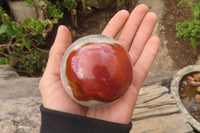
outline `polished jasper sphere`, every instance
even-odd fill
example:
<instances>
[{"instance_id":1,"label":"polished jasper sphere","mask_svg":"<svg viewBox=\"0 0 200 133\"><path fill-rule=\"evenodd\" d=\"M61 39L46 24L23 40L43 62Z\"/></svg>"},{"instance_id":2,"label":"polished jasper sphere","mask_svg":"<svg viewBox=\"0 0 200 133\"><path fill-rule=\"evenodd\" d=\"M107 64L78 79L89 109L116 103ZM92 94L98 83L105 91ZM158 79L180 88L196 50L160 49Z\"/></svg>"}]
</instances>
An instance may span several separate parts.
<instances>
[{"instance_id":1,"label":"polished jasper sphere","mask_svg":"<svg viewBox=\"0 0 200 133\"><path fill-rule=\"evenodd\" d=\"M127 51L123 47L123 46L113 39L102 35L90 35L82 38L74 42L66 52L63 59L61 69L61 77L63 84L64 88L71 98L80 104L86 106L96 106L111 102L116 100L122 96L126 91L131 83L132 77L132 65Z\"/></svg>"}]
</instances>

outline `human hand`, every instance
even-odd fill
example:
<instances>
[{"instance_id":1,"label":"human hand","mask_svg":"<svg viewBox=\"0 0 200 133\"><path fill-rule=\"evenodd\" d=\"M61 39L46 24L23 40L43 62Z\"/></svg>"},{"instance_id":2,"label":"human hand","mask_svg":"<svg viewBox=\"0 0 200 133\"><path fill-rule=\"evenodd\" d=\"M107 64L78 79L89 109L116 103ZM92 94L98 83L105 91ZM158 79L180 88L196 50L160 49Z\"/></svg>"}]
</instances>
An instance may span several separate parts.
<instances>
[{"instance_id":1,"label":"human hand","mask_svg":"<svg viewBox=\"0 0 200 133\"><path fill-rule=\"evenodd\" d=\"M105 106L95 107L85 107L74 102L68 95L63 88L60 76L60 69L62 58L65 52L72 42L70 31L64 26L60 26L54 43L50 51L47 66L45 71L41 79L39 86L42 97L43 102L43 106L49 109L65 112L98 119L125 124L130 123L131 118L135 105L140 88L144 80L147 75L150 68L159 48L160 42L159 38L155 36L151 36L152 32L157 21L157 17L154 13L148 12L148 8L144 5L139 5L134 9L130 15L127 11L123 10L118 12L109 22L103 31L102 34L112 38L118 37L117 39L119 43L123 44L127 51L129 52L133 66L133 79L131 85L127 91L120 99L113 103Z\"/></svg>"}]
</instances>

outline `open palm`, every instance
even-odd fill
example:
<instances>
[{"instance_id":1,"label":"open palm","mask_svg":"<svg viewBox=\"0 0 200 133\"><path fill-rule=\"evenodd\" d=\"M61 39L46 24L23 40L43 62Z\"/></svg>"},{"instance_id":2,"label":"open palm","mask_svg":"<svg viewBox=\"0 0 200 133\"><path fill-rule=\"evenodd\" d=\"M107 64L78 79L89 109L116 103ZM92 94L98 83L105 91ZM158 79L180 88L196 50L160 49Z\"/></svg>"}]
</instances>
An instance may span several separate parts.
<instances>
[{"instance_id":1,"label":"open palm","mask_svg":"<svg viewBox=\"0 0 200 133\"><path fill-rule=\"evenodd\" d=\"M63 55L69 46L72 42L71 34L68 29L64 26L60 26L54 43L50 51L49 57L46 69L41 79L39 86L43 101L43 106L49 109L90 117L103 120L125 124L130 123L131 118L134 107L136 102L140 87L146 76L157 53L160 43L159 38L155 36L151 36L152 32L157 21L157 17L154 13L148 12L148 8L144 5L139 5L134 9L130 15L127 11L123 10L119 11L109 22L102 33L104 35L108 36L112 38L117 38L118 42L124 45L130 55L133 66L133 79L131 84L129 88L125 94L118 100L112 104L106 105L108 106L92 107L88 108L80 105L75 102L68 96L63 87L61 82L60 73L60 67Z\"/></svg>"}]
</instances>

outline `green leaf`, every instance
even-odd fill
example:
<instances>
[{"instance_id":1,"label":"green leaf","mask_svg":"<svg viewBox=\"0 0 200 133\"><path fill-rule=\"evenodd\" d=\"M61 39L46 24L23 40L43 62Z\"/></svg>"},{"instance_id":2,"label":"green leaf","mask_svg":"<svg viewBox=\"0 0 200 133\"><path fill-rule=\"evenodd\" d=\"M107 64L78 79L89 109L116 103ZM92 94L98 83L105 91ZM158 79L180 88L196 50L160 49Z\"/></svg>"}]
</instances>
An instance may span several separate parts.
<instances>
[{"instance_id":1,"label":"green leaf","mask_svg":"<svg viewBox=\"0 0 200 133\"><path fill-rule=\"evenodd\" d=\"M24 35L23 34L23 30L22 27L21 27L14 22L9 22L7 26L7 34L11 36L15 35L20 36Z\"/></svg>"},{"instance_id":2,"label":"green leaf","mask_svg":"<svg viewBox=\"0 0 200 133\"><path fill-rule=\"evenodd\" d=\"M38 33L42 33L42 32L44 29L43 25L39 24L37 24L35 28L35 32Z\"/></svg>"},{"instance_id":3,"label":"green leaf","mask_svg":"<svg viewBox=\"0 0 200 133\"><path fill-rule=\"evenodd\" d=\"M0 28L0 34L2 34L6 32L7 26L8 25L1 25Z\"/></svg>"},{"instance_id":4,"label":"green leaf","mask_svg":"<svg viewBox=\"0 0 200 133\"><path fill-rule=\"evenodd\" d=\"M39 7L40 6L44 6L45 5L45 1L41 0L38 2Z\"/></svg>"},{"instance_id":5,"label":"green leaf","mask_svg":"<svg viewBox=\"0 0 200 133\"><path fill-rule=\"evenodd\" d=\"M51 22L55 24L58 23L58 19L56 18L52 19Z\"/></svg>"},{"instance_id":6,"label":"green leaf","mask_svg":"<svg viewBox=\"0 0 200 133\"><path fill-rule=\"evenodd\" d=\"M63 12L59 9L53 8L55 7L50 7L48 10L48 11L51 16L51 17L58 18L62 18L63 16Z\"/></svg>"},{"instance_id":7,"label":"green leaf","mask_svg":"<svg viewBox=\"0 0 200 133\"><path fill-rule=\"evenodd\" d=\"M5 57L0 57L0 65L4 65L9 64L9 59Z\"/></svg>"},{"instance_id":8,"label":"green leaf","mask_svg":"<svg viewBox=\"0 0 200 133\"><path fill-rule=\"evenodd\" d=\"M15 45L19 47L22 47L25 46L21 43L16 43Z\"/></svg>"},{"instance_id":9,"label":"green leaf","mask_svg":"<svg viewBox=\"0 0 200 133\"><path fill-rule=\"evenodd\" d=\"M25 2L31 5L33 5L32 0L25 0Z\"/></svg>"},{"instance_id":10,"label":"green leaf","mask_svg":"<svg viewBox=\"0 0 200 133\"><path fill-rule=\"evenodd\" d=\"M32 21L34 19L30 18L26 18L23 20L23 24L29 26L29 25Z\"/></svg>"},{"instance_id":11,"label":"green leaf","mask_svg":"<svg viewBox=\"0 0 200 133\"><path fill-rule=\"evenodd\" d=\"M31 45L31 40L24 38L22 40L23 45L28 49L30 49Z\"/></svg>"},{"instance_id":12,"label":"green leaf","mask_svg":"<svg viewBox=\"0 0 200 133\"><path fill-rule=\"evenodd\" d=\"M27 54L29 55L26 55L26 59L31 60L35 57L31 54Z\"/></svg>"}]
</instances>

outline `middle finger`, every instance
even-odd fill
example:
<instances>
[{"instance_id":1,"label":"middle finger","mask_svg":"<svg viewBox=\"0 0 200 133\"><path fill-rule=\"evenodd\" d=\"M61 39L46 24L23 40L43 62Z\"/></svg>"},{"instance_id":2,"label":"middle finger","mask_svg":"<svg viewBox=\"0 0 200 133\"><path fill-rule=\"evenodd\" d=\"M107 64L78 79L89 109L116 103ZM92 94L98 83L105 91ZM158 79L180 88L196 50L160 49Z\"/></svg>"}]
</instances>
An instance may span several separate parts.
<instances>
[{"instance_id":1,"label":"middle finger","mask_svg":"<svg viewBox=\"0 0 200 133\"><path fill-rule=\"evenodd\" d=\"M127 50L129 50L130 47L132 43L134 37L144 17L147 13L148 11L148 7L145 5L140 5L136 7L132 12L129 17L120 34L117 40L122 44L124 45Z\"/></svg>"}]
</instances>

